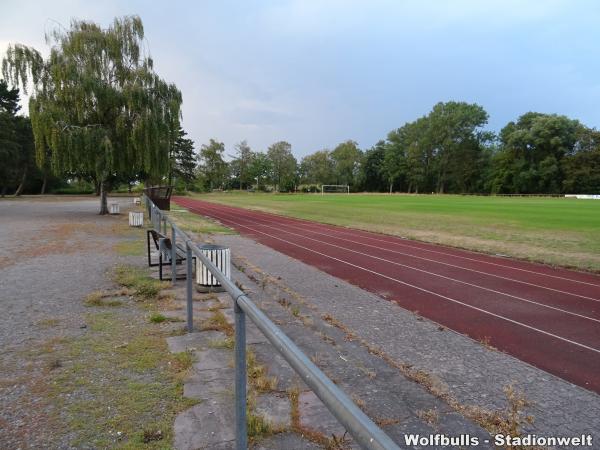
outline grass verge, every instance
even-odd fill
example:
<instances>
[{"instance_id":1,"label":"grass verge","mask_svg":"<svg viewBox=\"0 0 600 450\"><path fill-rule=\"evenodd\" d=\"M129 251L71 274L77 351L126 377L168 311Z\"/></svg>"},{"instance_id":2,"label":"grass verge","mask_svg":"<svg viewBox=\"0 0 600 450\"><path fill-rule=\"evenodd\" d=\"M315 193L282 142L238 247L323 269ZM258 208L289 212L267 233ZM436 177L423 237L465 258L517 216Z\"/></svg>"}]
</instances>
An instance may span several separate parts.
<instances>
[{"instance_id":1,"label":"grass verge","mask_svg":"<svg viewBox=\"0 0 600 450\"><path fill-rule=\"evenodd\" d=\"M170 354L166 346L167 332L157 329L145 320L137 305L131 304L133 309L127 312L105 311L92 312L86 315L87 330L81 337L66 340L52 355L48 395L52 398L61 421L71 437L69 444L74 447L149 449L170 448L172 437L172 424L177 413L196 403L183 397L183 379L193 362L190 353Z\"/></svg>"},{"instance_id":2,"label":"grass verge","mask_svg":"<svg viewBox=\"0 0 600 450\"><path fill-rule=\"evenodd\" d=\"M443 195L398 195L364 194L338 195L225 193L221 194L194 194L194 198L321 222L366 230L494 254L503 254L518 258L600 272L600 202L559 198L520 198Z\"/></svg>"},{"instance_id":3,"label":"grass verge","mask_svg":"<svg viewBox=\"0 0 600 450\"><path fill-rule=\"evenodd\" d=\"M191 212L181 206L177 206L169 211L169 216L177 225L183 229L194 233L205 234L236 234L235 231L220 224L215 221L206 218L197 214Z\"/></svg>"}]
</instances>

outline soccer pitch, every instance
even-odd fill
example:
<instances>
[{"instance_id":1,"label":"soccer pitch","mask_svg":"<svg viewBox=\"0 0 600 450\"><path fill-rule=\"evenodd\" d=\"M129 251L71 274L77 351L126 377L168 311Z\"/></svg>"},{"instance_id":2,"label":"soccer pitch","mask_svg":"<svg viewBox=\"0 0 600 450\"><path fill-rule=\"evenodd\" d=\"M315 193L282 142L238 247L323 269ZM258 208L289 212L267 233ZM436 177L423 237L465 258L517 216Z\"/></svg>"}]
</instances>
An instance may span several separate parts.
<instances>
[{"instance_id":1,"label":"soccer pitch","mask_svg":"<svg viewBox=\"0 0 600 450\"><path fill-rule=\"evenodd\" d=\"M557 198L525 197L488 197L440 195L334 194L325 195L311 194L272 194L231 192L227 193L194 195L194 197L209 201L333 224L362 229L494 254L501 254L534 261L600 272L600 201Z\"/></svg>"}]
</instances>

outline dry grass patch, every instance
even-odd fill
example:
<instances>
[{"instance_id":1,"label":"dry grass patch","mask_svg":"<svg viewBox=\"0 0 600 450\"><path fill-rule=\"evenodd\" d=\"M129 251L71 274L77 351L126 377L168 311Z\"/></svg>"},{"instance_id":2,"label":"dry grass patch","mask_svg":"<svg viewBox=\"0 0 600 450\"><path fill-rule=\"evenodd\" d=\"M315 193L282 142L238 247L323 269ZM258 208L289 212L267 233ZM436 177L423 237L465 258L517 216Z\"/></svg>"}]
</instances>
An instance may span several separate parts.
<instances>
[{"instance_id":1,"label":"dry grass patch","mask_svg":"<svg viewBox=\"0 0 600 450\"><path fill-rule=\"evenodd\" d=\"M105 312L96 312L87 315L88 331L81 337L69 339L52 358L61 362L49 372L49 394L65 428L71 437L69 445L75 447L87 446L97 448L136 448L161 449L170 447L173 434L172 426L175 416L181 411L193 405L195 401L183 398L183 379L193 362L193 356L186 352L179 354L169 354L165 339L167 335L144 321L142 313L134 316Z\"/></svg>"},{"instance_id":2,"label":"dry grass patch","mask_svg":"<svg viewBox=\"0 0 600 450\"><path fill-rule=\"evenodd\" d=\"M248 380L250 384L256 391L261 393L274 391L277 389L278 381L277 377L269 377L266 365L259 364L253 351L249 350L246 355Z\"/></svg>"},{"instance_id":3,"label":"dry grass patch","mask_svg":"<svg viewBox=\"0 0 600 450\"><path fill-rule=\"evenodd\" d=\"M60 319L56 318L47 318L45 319L40 320L35 324L38 326L51 328L49 327L56 327L60 323Z\"/></svg>"},{"instance_id":4,"label":"dry grass patch","mask_svg":"<svg viewBox=\"0 0 600 450\"><path fill-rule=\"evenodd\" d=\"M94 291L86 296L84 300L84 304L89 307L113 307L120 306L124 303L121 300L113 298L113 293L102 291Z\"/></svg>"},{"instance_id":5,"label":"dry grass patch","mask_svg":"<svg viewBox=\"0 0 600 450\"><path fill-rule=\"evenodd\" d=\"M119 266L115 268L113 279L119 284L131 290L135 298L139 300L157 300L162 289L170 288L170 283L165 281L160 281L149 277L146 270L131 266Z\"/></svg>"},{"instance_id":6,"label":"dry grass patch","mask_svg":"<svg viewBox=\"0 0 600 450\"><path fill-rule=\"evenodd\" d=\"M201 327L201 331L206 331L210 330L223 332L230 337L234 335L234 329L232 325L228 322L223 312L219 309L214 310L210 309L214 314L208 319L202 323Z\"/></svg>"},{"instance_id":7,"label":"dry grass patch","mask_svg":"<svg viewBox=\"0 0 600 450\"><path fill-rule=\"evenodd\" d=\"M430 425L435 425L438 423L439 419L439 414L437 410L435 409L429 409L427 410L421 410L417 411L416 415Z\"/></svg>"}]
</instances>

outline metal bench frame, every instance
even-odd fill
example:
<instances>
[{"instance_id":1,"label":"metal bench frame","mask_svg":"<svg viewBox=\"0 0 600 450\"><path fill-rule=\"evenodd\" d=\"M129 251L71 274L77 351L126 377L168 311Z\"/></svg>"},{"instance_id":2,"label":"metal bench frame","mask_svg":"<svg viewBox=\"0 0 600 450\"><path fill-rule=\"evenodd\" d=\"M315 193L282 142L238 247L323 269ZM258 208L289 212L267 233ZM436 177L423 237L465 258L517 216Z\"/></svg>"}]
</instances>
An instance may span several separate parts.
<instances>
[{"instance_id":1,"label":"metal bench frame","mask_svg":"<svg viewBox=\"0 0 600 450\"><path fill-rule=\"evenodd\" d=\"M159 279L163 281L163 266L172 266L171 260L172 248L171 239L163 234L152 229L147 229L147 247L148 267L159 267ZM176 245L176 265L182 265L186 260L186 250ZM158 262L153 262L151 255L151 239L154 244L155 250L157 250L159 254ZM181 280L186 279L186 274L176 275L176 280Z\"/></svg>"}]
</instances>

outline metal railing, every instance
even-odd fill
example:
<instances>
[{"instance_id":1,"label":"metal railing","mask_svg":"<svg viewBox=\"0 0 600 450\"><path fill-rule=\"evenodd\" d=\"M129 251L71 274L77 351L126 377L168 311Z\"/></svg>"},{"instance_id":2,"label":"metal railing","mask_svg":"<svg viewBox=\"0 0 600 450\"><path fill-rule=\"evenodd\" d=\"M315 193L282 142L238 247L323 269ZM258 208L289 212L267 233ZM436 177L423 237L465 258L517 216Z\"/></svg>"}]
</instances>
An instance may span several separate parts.
<instances>
[{"instance_id":1,"label":"metal railing","mask_svg":"<svg viewBox=\"0 0 600 450\"><path fill-rule=\"evenodd\" d=\"M177 235L185 241L186 263L187 328L189 333L193 331L193 274L192 259L194 255L209 270L233 299L234 307L235 339L234 349L235 355L235 418L236 450L247 450L246 385L246 341L245 320L247 315L263 334L344 427L363 449L400 449L386 434L292 342L252 301L225 276L199 248L186 233L181 230L177 225L146 196L144 196L150 220L156 230L167 236L167 223L170 227L172 244L171 246L172 282L176 283Z\"/></svg>"}]
</instances>

